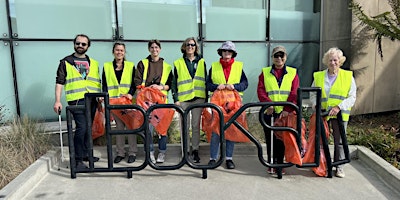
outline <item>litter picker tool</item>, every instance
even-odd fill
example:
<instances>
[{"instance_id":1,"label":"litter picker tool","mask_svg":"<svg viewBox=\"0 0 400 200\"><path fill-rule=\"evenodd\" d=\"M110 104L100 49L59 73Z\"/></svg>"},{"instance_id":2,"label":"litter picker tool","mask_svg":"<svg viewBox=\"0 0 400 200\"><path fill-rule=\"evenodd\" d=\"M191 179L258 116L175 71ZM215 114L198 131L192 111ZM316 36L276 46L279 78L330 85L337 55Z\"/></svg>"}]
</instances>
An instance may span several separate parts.
<instances>
[{"instance_id":1,"label":"litter picker tool","mask_svg":"<svg viewBox=\"0 0 400 200\"><path fill-rule=\"evenodd\" d=\"M60 167L63 162L64 162L65 158L64 159L63 144L63 136L62 129L61 114L61 108L59 108L58 111L59 127L59 134L60 140L61 156L60 163L58 167L58 170L60 170Z\"/></svg>"},{"instance_id":2,"label":"litter picker tool","mask_svg":"<svg viewBox=\"0 0 400 200\"><path fill-rule=\"evenodd\" d=\"M271 130L270 139L271 140L270 145L271 143L270 147L271 153L270 159L270 163L273 164L274 156L273 148L274 144L274 142L273 137L274 133L273 129L269 129ZM271 126L273 126L274 122L274 117L272 113L271 120Z\"/></svg>"}]
</instances>

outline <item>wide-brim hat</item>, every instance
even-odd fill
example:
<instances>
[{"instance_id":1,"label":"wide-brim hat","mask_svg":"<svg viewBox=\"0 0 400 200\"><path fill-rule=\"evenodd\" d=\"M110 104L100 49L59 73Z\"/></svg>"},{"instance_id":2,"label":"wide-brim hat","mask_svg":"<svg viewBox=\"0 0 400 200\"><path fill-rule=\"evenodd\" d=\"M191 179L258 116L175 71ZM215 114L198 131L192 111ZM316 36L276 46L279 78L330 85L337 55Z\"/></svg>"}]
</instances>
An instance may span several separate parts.
<instances>
[{"instance_id":1,"label":"wide-brim hat","mask_svg":"<svg viewBox=\"0 0 400 200\"><path fill-rule=\"evenodd\" d=\"M227 41L223 43L222 43L221 47L219 47L217 51L220 56L222 56L222 50L228 50L233 52L233 56L231 57L236 57L237 53L235 45L232 41Z\"/></svg>"}]
</instances>

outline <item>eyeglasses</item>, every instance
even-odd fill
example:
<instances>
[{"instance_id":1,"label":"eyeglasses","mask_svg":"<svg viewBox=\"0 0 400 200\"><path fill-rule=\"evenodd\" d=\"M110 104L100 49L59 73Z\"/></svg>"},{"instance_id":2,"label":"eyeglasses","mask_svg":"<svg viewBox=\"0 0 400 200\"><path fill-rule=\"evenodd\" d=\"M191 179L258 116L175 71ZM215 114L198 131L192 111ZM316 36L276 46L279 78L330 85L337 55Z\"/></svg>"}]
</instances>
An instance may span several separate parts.
<instances>
[{"instance_id":1,"label":"eyeglasses","mask_svg":"<svg viewBox=\"0 0 400 200\"><path fill-rule=\"evenodd\" d=\"M77 46L82 45L84 47L88 44L86 43L76 42L75 45Z\"/></svg>"},{"instance_id":2,"label":"eyeglasses","mask_svg":"<svg viewBox=\"0 0 400 200\"><path fill-rule=\"evenodd\" d=\"M189 47L190 46L195 47L197 45L193 43L187 43L186 46Z\"/></svg>"},{"instance_id":3,"label":"eyeglasses","mask_svg":"<svg viewBox=\"0 0 400 200\"><path fill-rule=\"evenodd\" d=\"M272 57L276 58L280 58L278 57L284 58L284 54L277 54L279 53L276 54Z\"/></svg>"}]
</instances>

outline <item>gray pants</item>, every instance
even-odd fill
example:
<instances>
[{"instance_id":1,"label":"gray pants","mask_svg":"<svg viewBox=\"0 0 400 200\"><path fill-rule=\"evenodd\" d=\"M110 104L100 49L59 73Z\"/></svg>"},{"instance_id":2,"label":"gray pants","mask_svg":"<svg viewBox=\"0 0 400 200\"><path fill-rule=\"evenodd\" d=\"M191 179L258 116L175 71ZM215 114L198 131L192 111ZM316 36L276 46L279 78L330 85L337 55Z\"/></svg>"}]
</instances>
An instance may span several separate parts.
<instances>
[{"instance_id":1,"label":"gray pants","mask_svg":"<svg viewBox=\"0 0 400 200\"><path fill-rule=\"evenodd\" d=\"M331 126L333 130L334 146L334 161L337 161L345 159L344 150L340 133L339 124L338 120L336 119L330 119L329 121ZM345 134L347 133L347 126L348 122L346 121L343 122ZM339 168L343 167L343 165L338 165Z\"/></svg>"},{"instance_id":2,"label":"gray pants","mask_svg":"<svg viewBox=\"0 0 400 200\"><path fill-rule=\"evenodd\" d=\"M131 135L116 135L116 146L117 156L125 157L126 152L125 147L125 139L127 136L129 146L128 155L136 155L137 150L138 152L137 145L137 136L135 135L129 134ZM125 130L125 125L118 117L114 116L113 116L115 120L116 124L116 130Z\"/></svg>"},{"instance_id":3,"label":"gray pants","mask_svg":"<svg viewBox=\"0 0 400 200\"><path fill-rule=\"evenodd\" d=\"M196 108L191 110L191 115L188 115L187 121L188 127L188 131L191 127L192 131L192 141L191 139L192 150L197 150L199 149L200 137L200 130L201 114L203 109L201 108ZM199 98L194 101L190 102L181 102L180 104L181 106L184 110L191 105L199 104L205 102L205 99L201 98ZM187 143L190 147L190 136L189 134Z\"/></svg>"}]
</instances>

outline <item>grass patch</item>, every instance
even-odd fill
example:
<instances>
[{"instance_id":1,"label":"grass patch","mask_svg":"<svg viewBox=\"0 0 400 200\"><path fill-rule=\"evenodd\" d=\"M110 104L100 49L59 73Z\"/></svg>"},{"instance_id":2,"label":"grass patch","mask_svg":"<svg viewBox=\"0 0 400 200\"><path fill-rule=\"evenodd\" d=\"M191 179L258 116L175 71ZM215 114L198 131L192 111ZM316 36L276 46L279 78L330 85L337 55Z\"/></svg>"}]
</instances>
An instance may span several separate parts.
<instances>
[{"instance_id":1,"label":"grass patch","mask_svg":"<svg viewBox=\"0 0 400 200\"><path fill-rule=\"evenodd\" d=\"M38 122L25 117L17 118L8 124L2 124L4 132L0 133L0 189L2 188L10 182L24 170L48 151L51 147L48 133L44 135L44 128L40 126Z\"/></svg>"}]
</instances>

